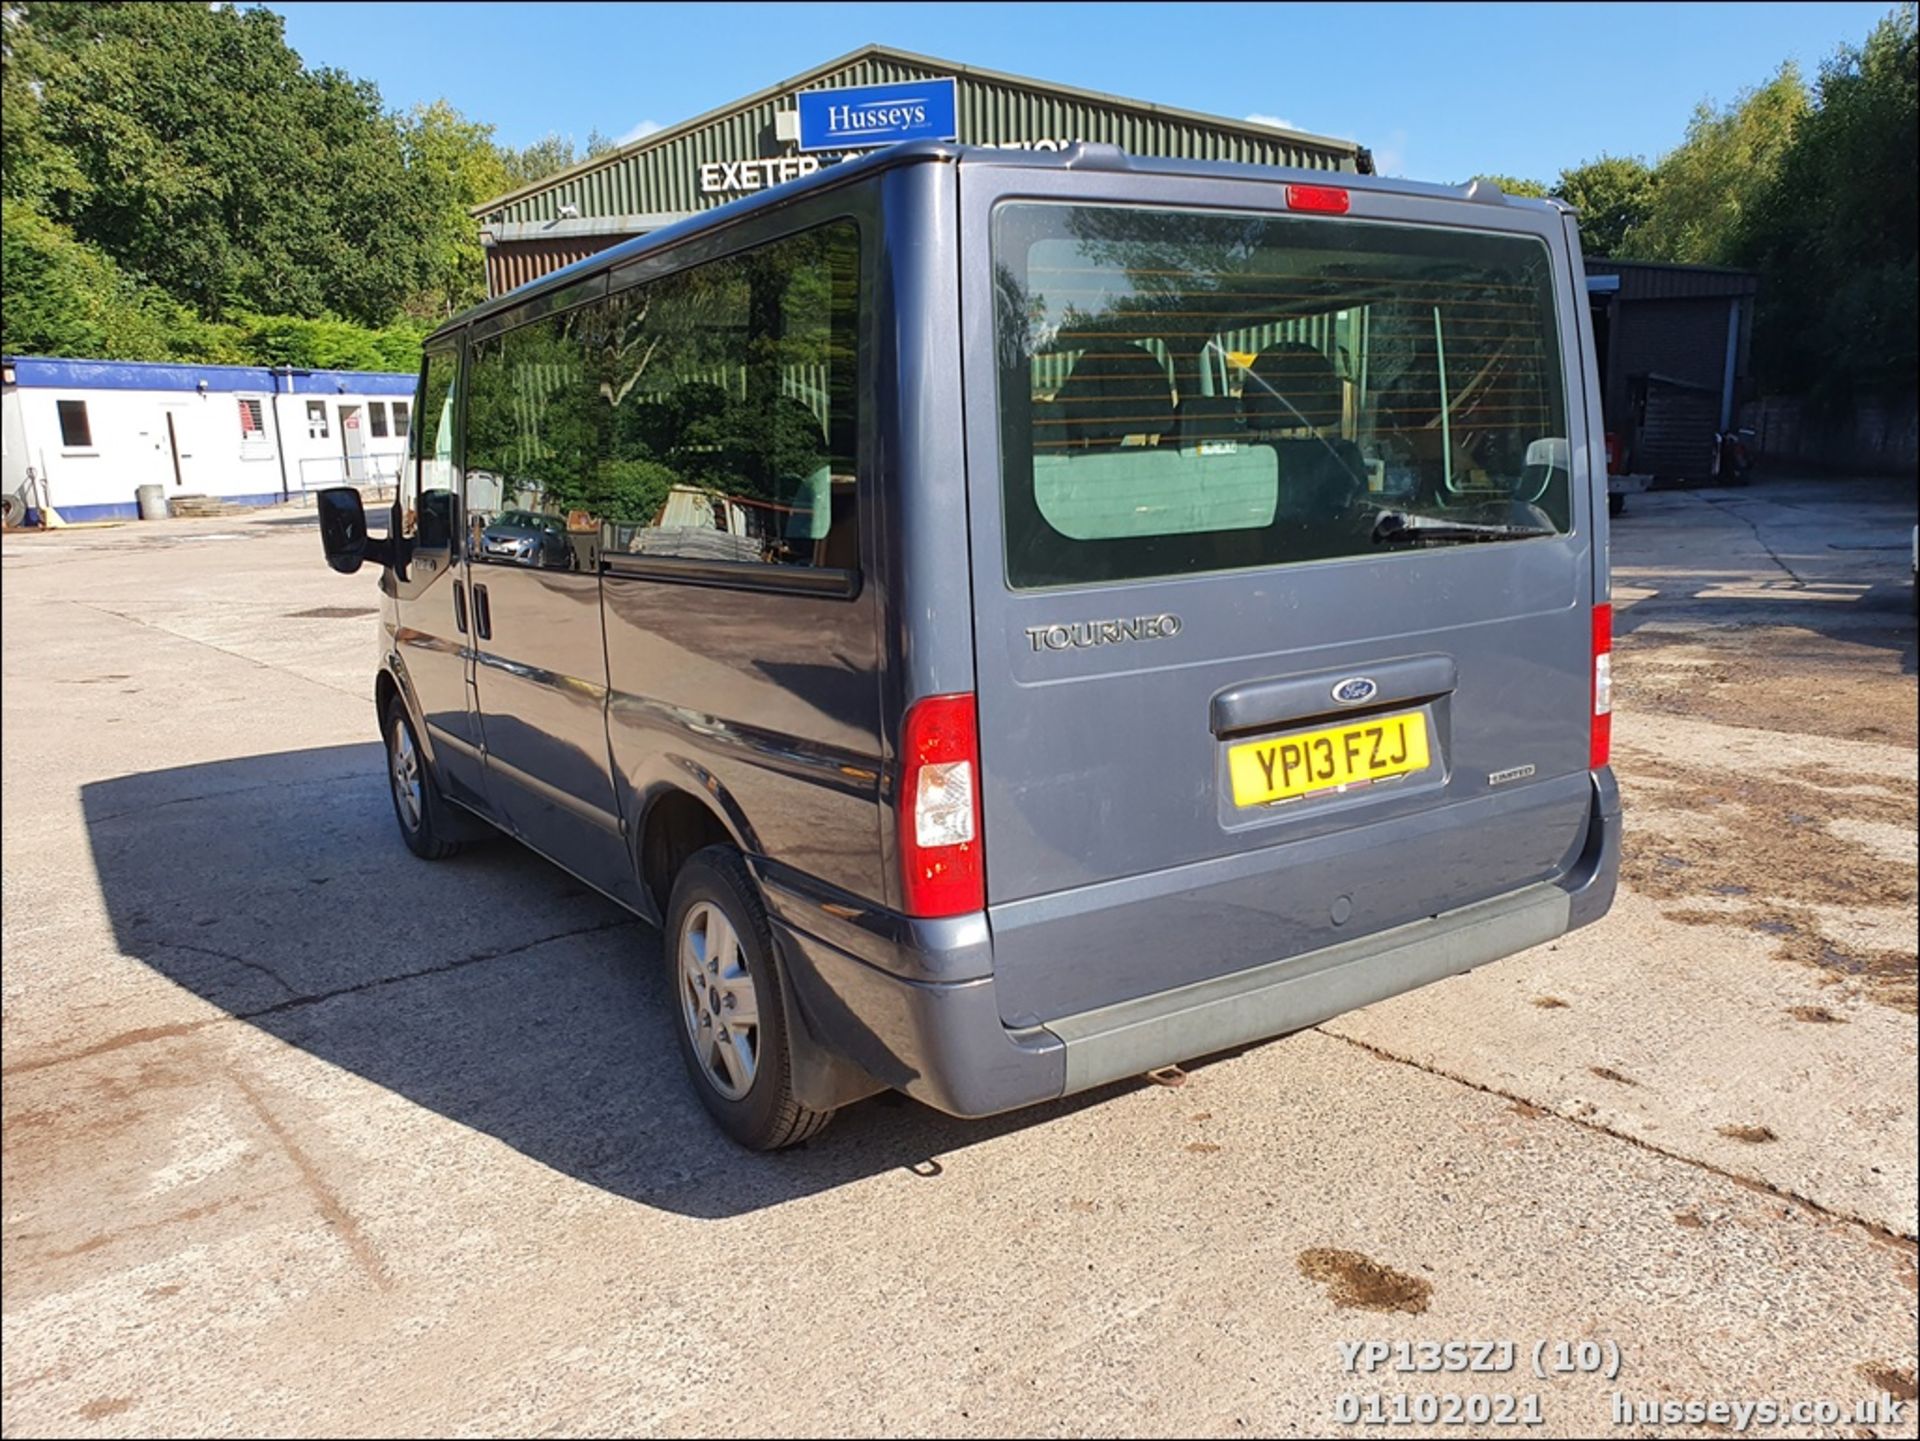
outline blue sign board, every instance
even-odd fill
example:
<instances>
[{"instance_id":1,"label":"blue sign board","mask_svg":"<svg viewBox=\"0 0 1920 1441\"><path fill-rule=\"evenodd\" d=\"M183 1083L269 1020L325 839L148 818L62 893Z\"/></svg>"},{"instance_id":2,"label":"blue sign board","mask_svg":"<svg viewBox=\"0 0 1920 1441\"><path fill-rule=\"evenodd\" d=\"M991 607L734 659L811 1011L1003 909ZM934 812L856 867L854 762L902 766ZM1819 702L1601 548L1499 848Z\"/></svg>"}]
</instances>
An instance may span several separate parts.
<instances>
[{"instance_id":1,"label":"blue sign board","mask_svg":"<svg viewBox=\"0 0 1920 1441\"><path fill-rule=\"evenodd\" d=\"M913 140L957 140L956 80L947 78L834 90L802 92L797 97L799 121L799 148L803 151L840 150L877 147Z\"/></svg>"}]
</instances>

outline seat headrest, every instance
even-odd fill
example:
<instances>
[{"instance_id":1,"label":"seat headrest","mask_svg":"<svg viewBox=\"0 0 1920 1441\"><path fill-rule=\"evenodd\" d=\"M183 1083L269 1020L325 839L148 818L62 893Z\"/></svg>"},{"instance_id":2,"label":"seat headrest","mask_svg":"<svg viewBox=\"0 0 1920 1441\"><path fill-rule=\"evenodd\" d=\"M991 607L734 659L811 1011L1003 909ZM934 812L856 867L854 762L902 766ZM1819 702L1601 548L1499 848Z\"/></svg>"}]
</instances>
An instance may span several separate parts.
<instances>
[{"instance_id":1,"label":"seat headrest","mask_svg":"<svg viewBox=\"0 0 1920 1441\"><path fill-rule=\"evenodd\" d=\"M1134 344L1108 342L1105 348L1082 353L1055 397L1070 441L1086 444L1116 444L1129 435L1162 435L1173 429L1174 405L1170 379L1164 365L1149 352Z\"/></svg>"},{"instance_id":2,"label":"seat headrest","mask_svg":"<svg viewBox=\"0 0 1920 1441\"><path fill-rule=\"evenodd\" d=\"M1341 423L1341 383L1331 359L1313 346L1285 341L1262 350L1250 368L1244 384L1243 405L1250 426L1260 430L1285 430L1305 427L1332 428Z\"/></svg>"},{"instance_id":3,"label":"seat headrest","mask_svg":"<svg viewBox=\"0 0 1920 1441\"><path fill-rule=\"evenodd\" d=\"M1190 445L1198 441L1242 437L1246 434L1246 425L1239 400L1231 396L1189 396L1182 398L1177 407L1178 435L1182 445Z\"/></svg>"}]
</instances>

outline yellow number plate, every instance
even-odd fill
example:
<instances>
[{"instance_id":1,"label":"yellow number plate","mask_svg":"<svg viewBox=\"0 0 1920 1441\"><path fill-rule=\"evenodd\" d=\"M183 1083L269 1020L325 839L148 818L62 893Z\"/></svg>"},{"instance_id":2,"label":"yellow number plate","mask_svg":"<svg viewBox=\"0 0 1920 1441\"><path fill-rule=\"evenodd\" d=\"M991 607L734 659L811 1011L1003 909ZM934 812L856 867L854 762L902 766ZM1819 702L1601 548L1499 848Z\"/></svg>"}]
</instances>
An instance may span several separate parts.
<instances>
[{"instance_id":1,"label":"yellow number plate","mask_svg":"<svg viewBox=\"0 0 1920 1441\"><path fill-rule=\"evenodd\" d=\"M1416 711L1373 718L1364 722L1235 745L1228 752L1233 801L1240 807L1255 806L1424 770L1431 761L1424 713Z\"/></svg>"}]
</instances>

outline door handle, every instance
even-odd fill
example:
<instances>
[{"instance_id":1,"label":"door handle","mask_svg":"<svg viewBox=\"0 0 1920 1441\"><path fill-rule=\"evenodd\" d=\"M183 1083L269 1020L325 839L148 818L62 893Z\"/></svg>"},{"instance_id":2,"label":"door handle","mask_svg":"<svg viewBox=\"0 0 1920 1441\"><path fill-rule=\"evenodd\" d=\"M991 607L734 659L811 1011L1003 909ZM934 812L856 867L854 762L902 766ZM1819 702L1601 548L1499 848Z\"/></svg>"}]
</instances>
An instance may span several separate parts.
<instances>
[{"instance_id":1,"label":"door handle","mask_svg":"<svg viewBox=\"0 0 1920 1441\"><path fill-rule=\"evenodd\" d=\"M473 584L472 591L475 631L479 639L486 640L491 639L491 629L490 606L487 586L480 584Z\"/></svg>"},{"instance_id":2,"label":"door handle","mask_svg":"<svg viewBox=\"0 0 1920 1441\"><path fill-rule=\"evenodd\" d=\"M456 631L461 634L466 634L468 629L467 606L464 583L457 581L453 583L453 606Z\"/></svg>"}]
</instances>

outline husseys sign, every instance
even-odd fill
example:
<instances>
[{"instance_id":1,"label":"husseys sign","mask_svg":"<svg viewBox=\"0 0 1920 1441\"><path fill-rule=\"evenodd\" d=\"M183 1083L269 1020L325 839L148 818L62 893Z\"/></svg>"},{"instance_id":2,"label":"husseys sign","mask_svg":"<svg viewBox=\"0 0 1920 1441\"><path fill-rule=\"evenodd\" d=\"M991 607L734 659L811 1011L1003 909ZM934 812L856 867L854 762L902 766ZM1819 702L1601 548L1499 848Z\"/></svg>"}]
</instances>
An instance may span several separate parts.
<instances>
[{"instance_id":1,"label":"husseys sign","mask_svg":"<svg viewBox=\"0 0 1920 1441\"><path fill-rule=\"evenodd\" d=\"M957 140L956 80L948 78L835 90L801 92L796 98L799 121L798 147L802 152L869 148L916 140Z\"/></svg>"},{"instance_id":2,"label":"husseys sign","mask_svg":"<svg viewBox=\"0 0 1920 1441\"><path fill-rule=\"evenodd\" d=\"M697 183L702 194L731 196L752 193L817 172L861 151L915 139L958 140L956 82L950 77L918 82L798 93L797 110L780 116L779 135L783 142L795 143L802 153L721 159L700 163ZM1075 143L1066 137L987 143L984 148L1058 150Z\"/></svg>"}]
</instances>

